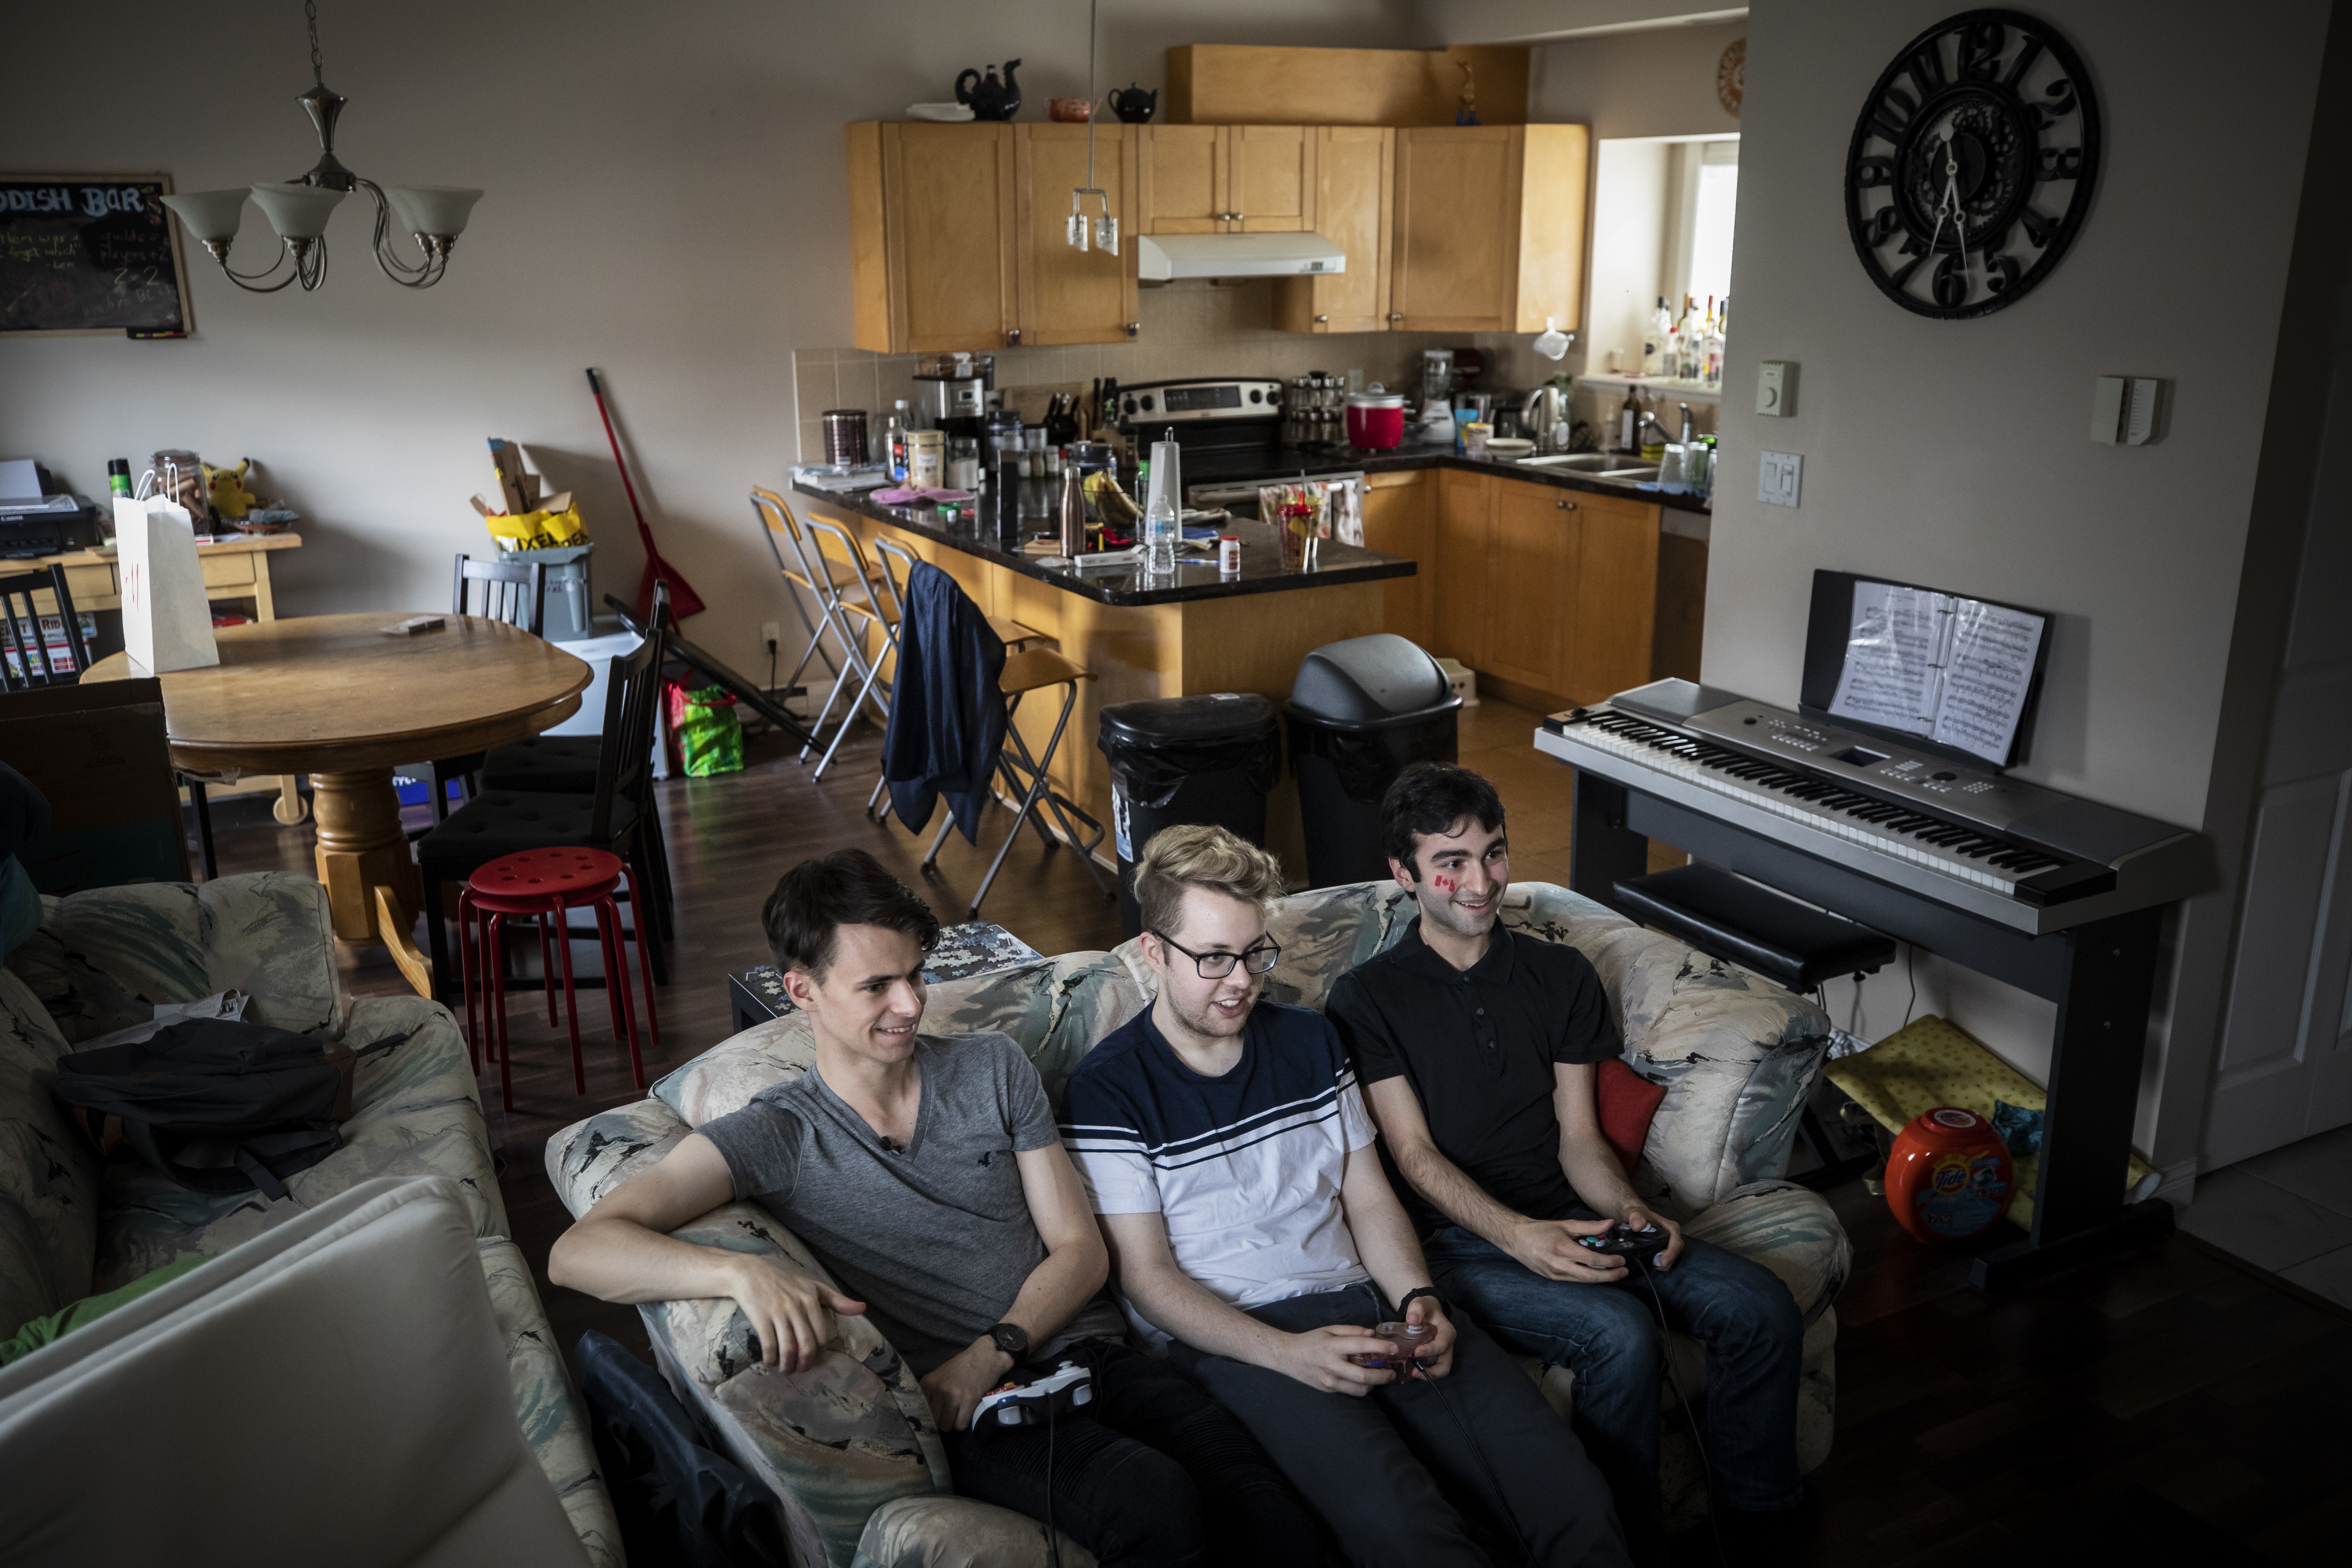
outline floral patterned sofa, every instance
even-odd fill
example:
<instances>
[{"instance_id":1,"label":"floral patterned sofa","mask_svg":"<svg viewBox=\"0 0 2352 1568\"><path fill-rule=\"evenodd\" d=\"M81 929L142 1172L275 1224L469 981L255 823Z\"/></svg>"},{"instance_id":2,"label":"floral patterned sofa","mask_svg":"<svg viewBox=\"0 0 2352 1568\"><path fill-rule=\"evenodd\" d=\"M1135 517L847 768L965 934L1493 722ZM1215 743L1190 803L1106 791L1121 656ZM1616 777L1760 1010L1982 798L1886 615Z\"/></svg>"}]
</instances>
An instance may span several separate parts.
<instances>
[{"instance_id":1,"label":"floral patterned sofa","mask_svg":"<svg viewBox=\"0 0 2352 1568\"><path fill-rule=\"evenodd\" d=\"M462 1037L446 1007L415 996L345 1000L341 994L325 889L310 878L265 872L193 885L141 883L46 899L40 932L8 954L0 976L0 1321L10 1328L81 1297L113 1289L189 1253L219 1254L337 1194L379 1176L438 1175L455 1179L471 1215L479 1263L506 1347L515 1412L589 1556L601 1568L624 1561L613 1506L598 1474L583 1408L554 1342L526 1259L509 1239L472 1069ZM233 987L248 994L247 1019L351 1045L357 1056L352 1115L335 1154L289 1179L289 1199L196 1194L136 1164L102 1164L68 1129L47 1095L57 1059L78 1042L152 1017L154 1003L195 1000Z\"/></svg>"},{"instance_id":2,"label":"floral patterned sofa","mask_svg":"<svg viewBox=\"0 0 2352 1568\"><path fill-rule=\"evenodd\" d=\"M1810 1002L1639 926L1553 884L1512 887L1502 919L1535 935L1576 946L1594 963L1622 1024L1629 1065L1665 1090L1633 1182L1699 1236L1761 1260L1787 1282L1808 1322L1799 1420L1800 1459L1808 1470L1827 1458L1833 1423L1833 1298L1845 1279L1852 1251L1828 1205L1817 1194L1782 1180L1804 1095L1827 1052L1829 1020ZM766 1479L783 1502L802 1562L835 1568L1026 1568L1047 1561L1041 1526L1001 1509L954 1498L935 1428L914 1381L887 1343L864 1319L842 1320L838 1352L810 1373L785 1375L760 1364L745 1321L728 1300L698 1300L641 1306L655 1349L672 1384L708 1415L738 1461ZM575 1216L705 1122L805 1069L813 1058L807 1023L795 1014L749 1028L670 1073L646 1100L585 1120L549 1140L546 1163L554 1186ZM1115 952L1073 952L931 988L924 1025L936 1033L998 1028L1022 1043L1055 1097L1085 1050L1150 1003L1154 984L1129 944ZM1323 889L1284 900L1269 924L1284 952L1265 992L1271 999L1320 1007L1338 975L1395 942L1415 911L1400 889L1379 882ZM733 1203L674 1233L688 1241L775 1256L798 1271L827 1279L801 1241L757 1204ZM1685 1522L1705 1509L1696 1458L1681 1412L1664 1408L1666 1490ZM1678 1336L1669 1350L1682 1387L1696 1399L1705 1383L1700 1348ZM1573 1401L1569 1373L1527 1363L1563 1414ZM1092 1559L1065 1537L1060 1558L1075 1567Z\"/></svg>"}]
</instances>

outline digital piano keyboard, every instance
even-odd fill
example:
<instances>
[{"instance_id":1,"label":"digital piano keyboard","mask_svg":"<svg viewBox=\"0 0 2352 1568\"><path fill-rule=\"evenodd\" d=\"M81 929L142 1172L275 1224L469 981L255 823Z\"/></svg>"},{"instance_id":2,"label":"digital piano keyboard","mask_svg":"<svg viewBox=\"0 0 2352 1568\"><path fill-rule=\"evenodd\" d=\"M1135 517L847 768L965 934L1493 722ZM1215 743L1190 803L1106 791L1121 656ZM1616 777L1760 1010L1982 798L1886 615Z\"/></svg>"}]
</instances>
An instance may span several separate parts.
<instances>
[{"instance_id":1,"label":"digital piano keyboard","mask_svg":"<svg viewBox=\"0 0 2352 1568\"><path fill-rule=\"evenodd\" d=\"M1583 771L2011 929L2037 935L2185 897L2206 885L2207 855L2200 837L2168 825L1840 728L1833 723L1676 679L1620 693L1606 702L1547 717L1534 740L1538 749Z\"/></svg>"}]
</instances>

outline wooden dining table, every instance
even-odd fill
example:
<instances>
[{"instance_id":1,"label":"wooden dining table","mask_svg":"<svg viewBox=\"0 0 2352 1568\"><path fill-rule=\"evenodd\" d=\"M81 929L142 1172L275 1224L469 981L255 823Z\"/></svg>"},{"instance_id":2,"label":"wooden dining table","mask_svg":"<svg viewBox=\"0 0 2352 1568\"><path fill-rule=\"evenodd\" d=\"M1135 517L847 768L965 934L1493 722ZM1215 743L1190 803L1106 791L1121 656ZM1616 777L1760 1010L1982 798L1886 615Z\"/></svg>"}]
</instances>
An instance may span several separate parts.
<instances>
[{"instance_id":1,"label":"wooden dining table","mask_svg":"<svg viewBox=\"0 0 2352 1568\"><path fill-rule=\"evenodd\" d=\"M309 773L314 787L317 868L328 892L333 932L341 941L385 943L404 977L424 995L435 994L431 966L415 947L411 930L423 891L392 782L394 765L465 755L537 734L573 715L593 676L589 664L502 620L446 615L436 627L405 634L388 629L414 617L399 611L374 611L227 626L215 631L220 664L161 675L168 743L173 766L195 778L230 780L254 774ZM84 679L92 682L149 674L120 653L94 663Z\"/></svg>"}]
</instances>

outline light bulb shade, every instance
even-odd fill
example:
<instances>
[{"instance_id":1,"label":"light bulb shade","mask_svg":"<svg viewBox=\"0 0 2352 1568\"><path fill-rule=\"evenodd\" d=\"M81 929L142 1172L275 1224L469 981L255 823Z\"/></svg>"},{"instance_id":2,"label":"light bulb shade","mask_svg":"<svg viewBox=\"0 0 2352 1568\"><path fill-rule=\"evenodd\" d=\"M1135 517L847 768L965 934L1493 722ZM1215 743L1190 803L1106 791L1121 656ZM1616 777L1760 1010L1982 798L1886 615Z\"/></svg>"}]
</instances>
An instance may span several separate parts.
<instances>
[{"instance_id":1,"label":"light bulb shade","mask_svg":"<svg viewBox=\"0 0 2352 1568\"><path fill-rule=\"evenodd\" d=\"M242 208L251 192L242 188L184 194L162 196L163 203L178 216L186 231L202 244L232 240L240 226Z\"/></svg>"},{"instance_id":2,"label":"light bulb shade","mask_svg":"<svg viewBox=\"0 0 2352 1568\"><path fill-rule=\"evenodd\" d=\"M464 232L472 207L484 193L481 189L437 186L393 187L386 188L386 197L407 232L413 234L453 237Z\"/></svg>"},{"instance_id":3,"label":"light bulb shade","mask_svg":"<svg viewBox=\"0 0 2352 1568\"><path fill-rule=\"evenodd\" d=\"M286 239L314 239L322 236L330 216L347 193L306 184L281 183L265 183L253 184L250 193L277 233Z\"/></svg>"}]
</instances>

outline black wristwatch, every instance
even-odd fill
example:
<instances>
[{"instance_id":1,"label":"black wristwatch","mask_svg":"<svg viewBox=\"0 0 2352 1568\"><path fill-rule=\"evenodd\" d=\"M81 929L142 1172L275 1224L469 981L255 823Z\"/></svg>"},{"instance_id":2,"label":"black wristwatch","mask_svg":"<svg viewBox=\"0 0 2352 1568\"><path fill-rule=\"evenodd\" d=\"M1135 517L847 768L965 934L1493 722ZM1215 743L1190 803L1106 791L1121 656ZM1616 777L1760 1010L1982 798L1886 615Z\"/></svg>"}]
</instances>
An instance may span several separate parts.
<instances>
[{"instance_id":1,"label":"black wristwatch","mask_svg":"<svg viewBox=\"0 0 2352 1568\"><path fill-rule=\"evenodd\" d=\"M1396 1309L1400 1315L1405 1313L1413 1300L1425 1297L1431 1299L1443 1310L1444 1304L1442 1298L1433 1286L1424 1286L1410 1290L1396 1303Z\"/></svg>"},{"instance_id":2,"label":"black wristwatch","mask_svg":"<svg viewBox=\"0 0 2352 1568\"><path fill-rule=\"evenodd\" d=\"M1029 1355L1030 1342L1026 1331L1015 1324L1008 1322L999 1322L987 1331L987 1337L1017 1365Z\"/></svg>"}]
</instances>

